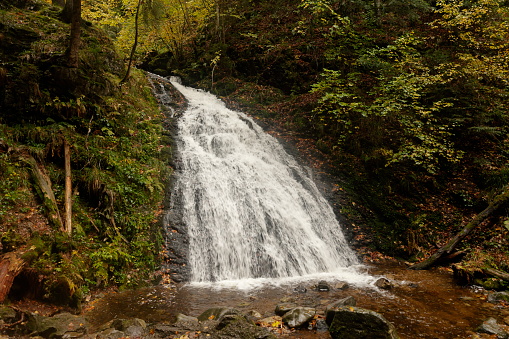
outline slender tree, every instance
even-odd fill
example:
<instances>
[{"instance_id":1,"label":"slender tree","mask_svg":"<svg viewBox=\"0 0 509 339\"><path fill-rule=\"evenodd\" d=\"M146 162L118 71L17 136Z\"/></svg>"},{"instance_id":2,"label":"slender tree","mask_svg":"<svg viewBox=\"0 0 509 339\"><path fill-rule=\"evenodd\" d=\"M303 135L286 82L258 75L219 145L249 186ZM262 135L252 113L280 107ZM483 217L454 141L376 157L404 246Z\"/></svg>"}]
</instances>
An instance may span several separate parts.
<instances>
[{"instance_id":1,"label":"slender tree","mask_svg":"<svg viewBox=\"0 0 509 339\"><path fill-rule=\"evenodd\" d=\"M130 78L130 73L136 50L138 42L139 32L139 17L140 11L143 1L144 0L138 0L138 2L135 15L135 33L134 40L129 59L126 73L124 77L121 81L121 83L123 83L128 80L129 76Z\"/></svg>"},{"instance_id":2,"label":"slender tree","mask_svg":"<svg viewBox=\"0 0 509 339\"><path fill-rule=\"evenodd\" d=\"M79 50L81 31L81 0L67 0L64 9L63 13L65 18L66 13L71 13L70 20L71 24L70 43L68 49L66 53L67 59L67 65L72 68L77 68L79 64Z\"/></svg>"}]
</instances>

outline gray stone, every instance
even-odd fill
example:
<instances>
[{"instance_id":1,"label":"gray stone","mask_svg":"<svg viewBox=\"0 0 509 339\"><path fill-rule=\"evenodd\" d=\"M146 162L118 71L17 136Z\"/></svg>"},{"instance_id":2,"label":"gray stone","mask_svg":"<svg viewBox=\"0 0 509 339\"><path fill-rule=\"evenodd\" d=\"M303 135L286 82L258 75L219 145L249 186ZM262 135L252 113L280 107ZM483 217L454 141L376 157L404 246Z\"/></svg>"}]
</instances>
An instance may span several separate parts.
<instances>
[{"instance_id":1,"label":"gray stone","mask_svg":"<svg viewBox=\"0 0 509 339\"><path fill-rule=\"evenodd\" d=\"M395 327L380 314L370 310L349 306L344 306L334 309L332 318L332 320L329 324L329 332L332 339L363 339L367 338L374 339L399 339Z\"/></svg>"},{"instance_id":2,"label":"gray stone","mask_svg":"<svg viewBox=\"0 0 509 339\"><path fill-rule=\"evenodd\" d=\"M10 323L14 322L17 318L17 312L13 309L11 307L0 305L0 320L2 320L6 323Z\"/></svg>"},{"instance_id":3,"label":"gray stone","mask_svg":"<svg viewBox=\"0 0 509 339\"><path fill-rule=\"evenodd\" d=\"M384 278L380 278L373 284L377 287L381 289L388 290L393 288L393 285L388 279Z\"/></svg>"},{"instance_id":4,"label":"gray stone","mask_svg":"<svg viewBox=\"0 0 509 339\"><path fill-rule=\"evenodd\" d=\"M63 338L66 333L86 333L86 321L84 317L75 315L68 313L61 313L51 317L46 317L35 314L30 315L26 325L28 330L34 335L39 335L44 337L59 338Z\"/></svg>"},{"instance_id":5,"label":"gray stone","mask_svg":"<svg viewBox=\"0 0 509 339\"><path fill-rule=\"evenodd\" d=\"M316 328L317 332L324 332L328 331L328 326L325 320L326 319L317 319L316 324Z\"/></svg>"},{"instance_id":6,"label":"gray stone","mask_svg":"<svg viewBox=\"0 0 509 339\"><path fill-rule=\"evenodd\" d=\"M288 325L289 327L294 328L302 327L309 323L313 318L316 313L316 309L307 307L297 307L285 313L283 317L282 316L282 321Z\"/></svg>"},{"instance_id":7,"label":"gray stone","mask_svg":"<svg viewBox=\"0 0 509 339\"><path fill-rule=\"evenodd\" d=\"M101 339L116 339L125 338L126 336L126 334L124 332L117 330L113 328L109 328L109 329L104 330L97 334L96 337L96 338Z\"/></svg>"},{"instance_id":8,"label":"gray stone","mask_svg":"<svg viewBox=\"0 0 509 339\"><path fill-rule=\"evenodd\" d=\"M217 339L229 338L248 339L256 338L261 339L275 339L276 337L266 328L260 327L255 325L240 314L224 314L213 332L211 332L210 338Z\"/></svg>"},{"instance_id":9,"label":"gray stone","mask_svg":"<svg viewBox=\"0 0 509 339\"><path fill-rule=\"evenodd\" d=\"M331 317L329 322L328 320L329 325L330 324L334 315L334 310L342 306L356 306L356 300L353 296L349 296L342 299L336 301L326 306L325 312L326 318Z\"/></svg>"},{"instance_id":10,"label":"gray stone","mask_svg":"<svg viewBox=\"0 0 509 339\"><path fill-rule=\"evenodd\" d=\"M254 310L251 310L249 311L245 314L249 317L257 319L262 318L262 316L258 311Z\"/></svg>"},{"instance_id":11,"label":"gray stone","mask_svg":"<svg viewBox=\"0 0 509 339\"><path fill-rule=\"evenodd\" d=\"M339 290L344 290L349 288L349 284L345 282L339 282L333 285L334 289Z\"/></svg>"},{"instance_id":12,"label":"gray stone","mask_svg":"<svg viewBox=\"0 0 509 339\"><path fill-rule=\"evenodd\" d=\"M145 334L147 326L145 321L137 318L131 319L115 319L112 323L112 327L119 331L124 332L126 336L131 337L141 337Z\"/></svg>"},{"instance_id":13,"label":"gray stone","mask_svg":"<svg viewBox=\"0 0 509 339\"><path fill-rule=\"evenodd\" d=\"M277 305L276 304L275 313L276 315L281 316L282 316L289 311L297 307L297 304L293 303L281 303Z\"/></svg>"},{"instance_id":14,"label":"gray stone","mask_svg":"<svg viewBox=\"0 0 509 339\"><path fill-rule=\"evenodd\" d=\"M199 321L198 318L190 316L189 316L179 313L176 317L176 322L197 322Z\"/></svg>"},{"instance_id":15,"label":"gray stone","mask_svg":"<svg viewBox=\"0 0 509 339\"><path fill-rule=\"evenodd\" d=\"M509 337L509 333L508 333L498 324L496 319L490 317L485 321L477 328L477 332L490 334L491 335L496 335L498 339L508 339Z\"/></svg>"},{"instance_id":16,"label":"gray stone","mask_svg":"<svg viewBox=\"0 0 509 339\"><path fill-rule=\"evenodd\" d=\"M199 321L214 320L220 321L221 318L226 315L236 314L240 314L241 313L237 310L233 308L221 307L217 307L215 308L211 308L202 313L198 318Z\"/></svg>"},{"instance_id":17,"label":"gray stone","mask_svg":"<svg viewBox=\"0 0 509 339\"><path fill-rule=\"evenodd\" d=\"M330 291L331 288L330 287L329 283L325 281L320 281L317 285L316 289L318 290L316 291L325 292Z\"/></svg>"},{"instance_id":18,"label":"gray stone","mask_svg":"<svg viewBox=\"0 0 509 339\"><path fill-rule=\"evenodd\" d=\"M509 292L492 292L494 293L490 293L487 298L487 301L491 303L499 303L500 301L504 301L509 302Z\"/></svg>"}]
</instances>

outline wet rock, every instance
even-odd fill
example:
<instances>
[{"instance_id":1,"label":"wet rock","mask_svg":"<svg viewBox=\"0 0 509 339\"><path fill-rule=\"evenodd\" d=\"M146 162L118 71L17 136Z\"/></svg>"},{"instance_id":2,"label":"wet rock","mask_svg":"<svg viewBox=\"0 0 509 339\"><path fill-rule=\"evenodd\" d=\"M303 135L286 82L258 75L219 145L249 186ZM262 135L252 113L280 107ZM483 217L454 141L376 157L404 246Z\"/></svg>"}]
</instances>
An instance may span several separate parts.
<instances>
[{"instance_id":1,"label":"wet rock","mask_svg":"<svg viewBox=\"0 0 509 339\"><path fill-rule=\"evenodd\" d=\"M377 287L381 289L388 290L393 288L394 287L393 285L388 279L384 278L380 278L373 284Z\"/></svg>"},{"instance_id":2,"label":"wet rock","mask_svg":"<svg viewBox=\"0 0 509 339\"><path fill-rule=\"evenodd\" d=\"M263 339L275 339L276 337L266 328L257 326L250 322L242 314L225 314L222 318L210 336L210 338L227 338L250 339L256 338Z\"/></svg>"},{"instance_id":3,"label":"wet rock","mask_svg":"<svg viewBox=\"0 0 509 339\"><path fill-rule=\"evenodd\" d=\"M316 289L318 290L316 291L325 292L330 291L331 288L328 282L324 281L320 281L317 285Z\"/></svg>"},{"instance_id":4,"label":"wet rock","mask_svg":"<svg viewBox=\"0 0 509 339\"><path fill-rule=\"evenodd\" d=\"M324 332L328 331L328 326L325 320L326 319L317 319L316 324L316 331L319 332Z\"/></svg>"},{"instance_id":5,"label":"wet rock","mask_svg":"<svg viewBox=\"0 0 509 339\"><path fill-rule=\"evenodd\" d=\"M12 323L16 321L17 317L17 313L13 308L1 305L0 306L0 324L8 323Z\"/></svg>"},{"instance_id":6,"label":"wet rock","mask_svg":"<svg viewBox=\"0 0 509 339\"><path fill-rule=\"evenodd\" d=\"M128 337L141 337L145 334L147 327L146 322L141 319L133 318L135 319L115 319L112 323L111 327L117 330L121 331Z\"/></svg>"},{"instance_id":7,"label":"wet rock","mask_svg":"<svg viewBox=\"0 0 509 339\"><path fill-rule=\"evenodd\" d=\"M268 317L258 320L256 323L261 326L267 327L271 326L276 323L281 323L282 321L282 317L280 316L270 316L272 317Z\"/></svg>"},{"instance_id":8,"label":"wet rock","mask_svg":"<svg viewBox=\"0 0 509 339\"><path fill-rule=\"evenodd\" d=\"M51 317L47 317L35 314L30 315L26 326L27 330L33 334L31 335L37 335L48 338L76 338L78 332L82 337L86 332L86 321L84 317L75 315L68 313L61 313Z\"/></svg>"},{"instance_id":9,"label":"wet rock","mask_svg":"<svg viewBox=\"0 0 509 339\"><path fill-rule=\"evenodd\" d=\"M237 310L233 308L221 307L217 307L215 308L211 308L202 313L197 319L200 321L212 320L216 320L220 321L221 318L226 315L234 314L239 314L241 313Z\"/></svg>"},{"instance_id":10,"label":"wet rock","mask_svg":"<svg viewBox=\"0 0 509 339\"><path fill-rule=\"evenodd\" d=\"M198 318L190 316L189 316L179 313L176 317L176 323L183 322L197 322L199 321Z\"/></svg>"},{"instance_id":11,"label":"wet rock","mask_svg":"<svg viewBox=\"0 0 509 339\"><path fill-rule=\"evenodd\" d=\"M95 336L96 338L105 339L116 339L125 338L126 336L126 334L124 332L117 330L113 328L109 328L102 331Z\"/></svg>"},{"instance_id":12,"label":"wet rock","mask_svg":"<svg viewBox=\"0 0 509 339\"><path fill-rule=\"evenodd\" d=\"M305 286L299 285L295 287L294 290L295 292L300 293L305 293L307 292L307 288Z\"/></svg>"},{"instance_id":13,"label":"wet rock","mask_svg":"<svg viewBox=\"0 0 509 339\"><path fill-rule=\"evenodd\" d=\"M493 292L495 293L490 293L487 298L487 301L491 303L499 303L500 301L504 301L509 302L509 292Z\"/></svg>"},{"instance_id":14,"label":"wet rock","mask_svg":"<svg viewBox=\"0 0 509 339\"><path fill-rule=\"evenodd\" d=\"M346 282L339 282L333 285L334 289L339 290L344 290L349 288L349 284Z\"/></svg>"},{"instance_id":15,"label":"wet rock","mask_svg":"<svg viewBox=\"0 0 509 339\"><path fill-rule=\"evenodd\" d=\"M246 315L247 316L252 319L252 318L257 319L263 318L262 317L262 315L257 311L255 310L251 310L247 312Z\"/></svg>"},{"instance_id":16,"label":"wet rock","mask_svg":"<svg viewBox=\"0 0 509 339\"><path fill-rule=\"evenodd\" d=\"M370 310L349 306L344 306L334 309L333 317L327 317L326 321L329 325L329 332L332 338L333 339L361 339L365 338L380 339L399 339L395 327L380 314ZM329 323L329 318L332 321Z\"/></svg>"},{"instance_id":17,"label":"wet rock","mask_svg":"<svg viewBox=\"0 0 509 339\"><path fill-rule=\"evenodd\" d=\"M509 337L509 333L508 333L498 324L496 319L494 318L489 318L481 324L477 329L477 332L484 333L486 333L490 335L496 335L498 339L508 339Z\"/></svg>"},{"instance_id":18,"label":"wet rock","mask_svg":"<svg viewBox=\"0 0 509 339\"><path fill-rule=\"evenodd\" d=\"M332 318L334 317L334 310L342 306L356 306L356 300L353 296L349 296L342 299L336 301L326 306L325 312L326 318L331 316L329 323L332 322ZM329 316L327 315L330 314Z\"/></svg>"},{"instance_id":19,"label":"wet rock","mask_svg":"<svg viewBox=\"0 0 509 339\"><path fill-rule=\"evenodd\" d=\"M292 309L296 308L298 305L294 303L281 303L277 305L276 304L275 313L275 314L279 316L283 316L286 313Z\"/></svg>"},{"instance_id":20,"label":"wet rock","mask_svg":"<svg viewBox=\"0 0 509 339\"><path fill-rule=\"evenodd\" d=\"M308 307L297 307L285 313L283 317L282 316L282 321L292 328L296 328L304 326L311 321L316 313L316 309Z\"/></svg>"}]
</instances>

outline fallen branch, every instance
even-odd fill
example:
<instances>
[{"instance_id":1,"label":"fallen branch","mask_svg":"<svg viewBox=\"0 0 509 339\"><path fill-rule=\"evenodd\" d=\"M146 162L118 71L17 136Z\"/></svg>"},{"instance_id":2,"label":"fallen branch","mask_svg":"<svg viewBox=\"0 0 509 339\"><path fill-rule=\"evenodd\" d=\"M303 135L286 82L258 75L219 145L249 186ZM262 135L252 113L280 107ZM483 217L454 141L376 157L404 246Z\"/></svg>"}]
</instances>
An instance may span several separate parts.
<instances>
[{"instance_id":1,"label":"fallen branch","mask_svg":"<svg viewBox=\"0 0 509 339\"><path fill-rule=\"evenodd\" d=\"M454 249L472 230L478 226L485 220L504 203L509 200L509 186L504 189L502 193L496 196L484 210L475 216L473 220L471 221L445 245L427 259L419 263L413 265L408 268L418 270L426 269L432 266L440 259L444 256L450 254Z\"/></svg>"},{"instance_id":2,"label":"fallen branch","mask_svg":"<svg viewBox=\"0 0 509 339\"><path fill-rule=\"evenodd\" d=\"M486 275L488 275L507 281L509 281L509 273L489 268L483 269L483 271Z\"/></svg>"}]
</instances>

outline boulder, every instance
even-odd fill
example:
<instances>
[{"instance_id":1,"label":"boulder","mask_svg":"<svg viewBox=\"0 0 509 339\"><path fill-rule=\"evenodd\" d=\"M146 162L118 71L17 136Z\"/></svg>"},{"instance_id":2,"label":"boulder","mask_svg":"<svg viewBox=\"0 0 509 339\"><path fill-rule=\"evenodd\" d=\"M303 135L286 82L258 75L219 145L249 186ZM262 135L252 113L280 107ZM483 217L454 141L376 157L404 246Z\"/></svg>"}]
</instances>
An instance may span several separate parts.
<instances>
[{"instance_id":1,"label":"boulder","mask_svg":"<svg viewBox=\"0 0 509 339\"><path fill-rule=\"evenodd\" d=\"M486 333L490 335L496 335L498 339L508 339L509 337L509 333L508 333L498 324L496 319L492 318L489 318L481 324L477 329L477 332L484 333Z\"/></svg>"},{"instance_id":2,"label":"boulder","mask_svg":"<svg viewBox=\"0 0 509 339\"><path fill-rule=\"evenodd\" d=\"M275 313L275 314L279 316L283 316L286 313L292 309L296 308L298 305L294 303L281 303L277 305L276 304Z\"/></svg>"},{"instance_id":3,"label":"boulder","mask_svg":"<svg viewBox=\"0 0 509 339\"><path fill-rule=\"evenodd\" d=\"M211 308L205 311L197 318L199 321L216 320L220 321L221 318L226 315L234 314L239 314L241 313L237 310L233 308L223 307L217 307L215 308Z\"/></svg>"},{"instance_id":4,"label":"boulder","mask_svg":"<svg viewBox=\"0 0 509 339\"><path fill-rule=\"evenodd\" d=\"M316 313L316 309L307 307L296 307L287 312L283 315L282 320L285 323L291 328L295 328L302 327L308 324L313 318Z\"/></svg>"},{"instance_id":5,"label":"boulder","mask_svg":"<svg viewBox=\"0 0 509 339\"><path fill-rule=\"evenodd\" d=\"M369 310L351 306L342 306L330 311L326 319L329 326L329 332L332 339L362 339L366 338L375 339L399 339L395 327L380 314L376 312ZM330 323L327 321L330 319Z\"/></svg>"},{"instance_id":6,"label":"boulder","mask_svg":"<svg viewBox=\"0 0 509 339\"><path fill-rule=\"evenodd\" d=\"M84 317L75 315L68 313L61 313L51 317L47 317L35 314L30 314L26 327L33 335L37 335L48 338L75 338L79 336L83 336L86 332L86 321Z\"/></svg>"}]
</instances>

